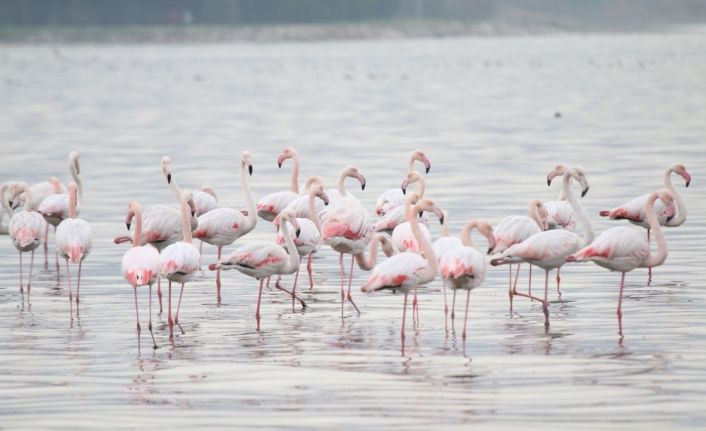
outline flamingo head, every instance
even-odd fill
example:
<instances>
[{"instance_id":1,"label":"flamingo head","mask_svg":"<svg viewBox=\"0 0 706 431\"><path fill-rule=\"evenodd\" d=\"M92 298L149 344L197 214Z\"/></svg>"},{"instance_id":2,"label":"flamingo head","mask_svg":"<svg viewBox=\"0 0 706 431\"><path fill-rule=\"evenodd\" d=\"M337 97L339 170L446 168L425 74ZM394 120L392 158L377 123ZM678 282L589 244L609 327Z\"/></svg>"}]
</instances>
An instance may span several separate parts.
<instances>
[{"instance_id":1,"label":"flamingo head","mask_svg":"<svg viewBox=\"0 0 706 431\"><path fill-rule=\"evenodd\" d=\"M310 191L311 187L314 185L318 185L322 187L323 188L325 187L323 181L323 179L319 176L311 176L306 180L305 185L305 189L306 191Z\"/></svg>"},{"instance_id":2,"label":"flamingo head","mask_svg":"<svg viewBox=\"0 0 706 431\"><path fill-rule=\"evenodd\" d=\"M679 175L685 180L685 187L689 187L691 180L691 176L688 172L683 164L678 164L673 166L672 170Z\"/></svg>"},{"instance_id":3,"label":"flamingo head","mask_svg":"<svg viewBox=\"0 0 706 431\"><path fill-rule=\"evenodd\" d=\"M200 188L200 192L201 191L210 195L215 199L217 200L217 196L214 189L209 185L205 185Z\"/></svg>"},{"instance_id":4,"label":"flamingo head","mask_svg":"<svg viewBox=\"0 0 706 431\"><path fill-rule=\"evenodd\" d=\"M296 237L298 238L301 232L301 229L296 217L294 210L290 209L286 209L281 211L275 219L274 222L276 226L280 226L283 221L288 221L292 226L295 230Z\"/></svg>"},{"instance_id":5,"label":"flamingo head","mask_svg":"<svg viewBox=\"0 0 706 431\"><path fill-rule=\"evenodd\" d=\"M541 201L536 199L529 202L529 207L528 212L530 217L538 224L542 231L548 230L549 226L549 214L547 210Z\"/></svg>"},{"instance_id":6,"label":"flamingo head","mask_svg":"<svg viewBox=\"0 0 706 431\"><path fill-rule=\"evenodd\" d=\"M586 178L586 173L583 168L579 166L575 166L575 167L571 169L570 173L573 178L581 185L582 189L581 197L584 197L586 195L590 188Z\"/></svg>"},{"instance_id":7,"label":"flamingo head","mask_svg":"<svg viewBox=\"0 0 706 431\"><path fill-rule=\"evenodd\" d=\"M251 153L248 151L243 151L241 154L241 168L243 169L247 167L249 175L252 175L253 172L252 159Z\"/></svg>"},{"instance_id":8,"label":"flamingo head","mask_svg":"<svg viewBox=\"0 0 706 431\"><path fill-rule=\"evenodd\" d=\"M140 206L138 202L136 201L131 201L128 206L128 211L126 217L125 224L128 231L130 230L131 226L132 219L140 212Z\"/></svg>"},{"instance_id":9,"label":"flamingo head","mask_svg":"<svg viewBox=\"0 0 706 431\"><path fill-rule=\"evenodd\" d=\"M413 171L409 173L408 173L401 185L401 187L403 194L406 194L406 191L410 183L420 182L420 184L424 182L424 180L421 174L420 175L417 171Z\"/></svg>"},{"instance_id":10,"label":"flamingo head","mask_svg":"<svg viewBox=\"0 0 706 431\"><path fill-rule=\"evenodd\" d=\"M279 168L281 168L284 161L295 157L299 155L298 154L297 152L294 148L290 147L286 147L278 157L277 162Z\"/></svg>"},{"instance_id":11,"label":"flamingo head","mask_svg":"<svg viewBox=\"0 0 706 431\"><path fill-rule=\"evenodd\" d=\"M422 199L415 205L414 209L414 213L420 213L425 211L428 212L433 212L438 218L441 224L445 223L444 222L444 213L434 202L429 199Z\"/></svg>"},{"instance_id":12,"label":"flamingo head","mask_svg":"<svg viewBox=\"0 0 706 431\"><path fill-rule=\"evenodd\" d=\"M492 227L490 224L484 221L478 221L477 225L477 229L487 240L488 244L488 248L487 253L490 254L496 245L495 238Z\"/></svg>"},{"instance_id":13,"label":"flamingo head","mask_svg":"<svg viewBox=\"0 0 706 431\"><path fill-rule=\"evenodd\" d=\"M419 161L424 164L425 168L425 173L428 174L430 170L431 166L431 163L429 159L422 150L417 150L412 153L412 160L416 160Z\"/></svg>"},{"instance_id":14,"label":"flamingo head","mask_svg":"<svg viewBox=\"0 0 706 431\"><path fill-rule=\"evenodd\" d=\"M366 184L366 180L365 178L359 171L355 166L350 166L346 168L345 168L343 172L343 176L348 177L355 178L360 182L362 191L363 190L365 190Z\"/></svg>"},{"instance_id":15,"label":"flamingo head","mask_svg":"<svg viewBox=\"0 0 706 431\"><path fill-rule=\"evenodd\" d=\"M569 169L568 165L561 163L560 162L547 176L547 185L550 186L552 181L555 177L564 175Z\"/></svg>"},{"instance_id":16,"label":"flamingo head","mask_svg":"<svg viewBox=\"0 0 706 431\"><path fill-rule=\"evenodd\" d=\"M62 187L62 185L60 181L57 177L53 176L48 180L52 188L52 192L55 194L60 194L63 192Z\"/></svg>"},{"instance_id":17,"label":"flamingo head","mask_svg":"<svg viewBox=\"0 0 706 431\"><path fill-rule=\"evenodd\" d=\"M323 201L326 206L329 204L329 199L322 186L323 185L315 184L310 187L310 189L309 193L314 196L319 198Z\"/></svg>"},{"instance_id":18,"label":"flamingo head","mask_svg":"<svg viewBox=\"0 0 706 431\"><path fill-rule=\"evenodd\" d=\"M167 184L171 184L171 160L169 156L164 156L161 160L161 166L164 174L167 180Z\"/></svg>"},{"instance_id":19,"label":"flamingo head","mask_svg":"<svg viewBox=\"0 0 706 431\"><path fill-rule=\"evenodd\" d=\"M673 206L674 202L674 197L672 193L672 192L667 189L662 189L652 193L651 197L650 195L650 200L655 195L656 199L660 199L667 207Z\"/></svg>"}]
</instances>

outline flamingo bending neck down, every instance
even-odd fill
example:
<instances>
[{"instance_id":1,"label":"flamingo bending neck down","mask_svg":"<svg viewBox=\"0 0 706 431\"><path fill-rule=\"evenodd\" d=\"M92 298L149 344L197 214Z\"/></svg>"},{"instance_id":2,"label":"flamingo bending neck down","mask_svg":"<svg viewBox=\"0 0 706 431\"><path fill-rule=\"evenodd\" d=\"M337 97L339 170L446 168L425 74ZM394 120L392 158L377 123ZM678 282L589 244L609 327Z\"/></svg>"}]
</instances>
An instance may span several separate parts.
<instances>
[{"instance_id":1,"label":"flamingo bending neck down","mask_svg":"<svg viewBox=\"0 0 706 431\"><path fill-rule=\"evenodd\" d=\"M260 328L260 306L264 280L272 275L291 274L298 270L300 263L300 257L289 233L288 224L291 224L297 234L301 231L293 212L289 210L283 210L279 215L279 228L284 239L284 248L272 242L264 241L253 241L239 248L230 254L223 257L213 264L209 265L210 270L224 269L222 270L236 269L244 274L259 280L258 298L255 316L258 332ZM291 295L293 294L277 284L277 288ZM297 297L303 307L307 307L305 302Z\"/></svg>"},{"instance_id":2,"label":"flamingo bending neck down","mask_svg":"<svg viewBox=\"0 0 706 431\"><path fill-rule=\"evenodd\" d=\"M24 296L22 258L22 254L26 252L31 252L29 276L27 286L27 299L29 305L30 299L31 281L34 257L34 252L41 242L44 225L44 221L41 215L37 212L31 209L32 196L29 185L23 182L16 183L4 183L0 188L0 196L4 196L6 190L12 186L13 200L19 193L24 192L25 196L25 201L23 210L18 212L13 212L6 198L2 200L1 204L10 217L9 226L9 234L13 244L19 253L20 291L24 304Z\"/></svg>"},{"instance_id":3,"label":"flamingo bending neck down","mask_svg":"<svg viewBox=\"0 0 706 431\"><path fill-rule=\"evenodd\" d=\"M299 188L298 184L299 168L299 157L297 151L291 147L286 147L278 157L277 164L280 169L285 160L292 159L293 168L291 178L291 183L290 190L272 193L265 196L256 204L257 211L257 215L267 221L273 221L276 216L292 201L299 197Z\"/></svg>"},{"instance_id":4,"label":"flamingo bending neck down","mask_svg":"<svg viewBox=\"0 0 706 431\"><path fill-rule=\"evenodd\" d=\"M223 247L232 244L239 238L251 232L257 224L257 217L255 203L251 193L248 178L253 173L252 157L249 151L243 151L240 160L240 184L247 208L245 212L230 208L217 208L206 213L198 218L198 227L193 232L194 237L217 247L217 259L221 258ZM217 303L221 304L221 276L219 268L216 275L216 289Z\"/></svg>"},{"instance_id":5,"label":"flamingo bending neck down","mask_svg":"<svg viewBox=\"0 0 706 431\"><path fill-rule=\"evenodd\" d=\"M160 255L156 248L150 244L142 245L142 216L140 206L137 201L131 201L128 207L128 213L134 214L135 222L135 228L133 236L132 247L123 255L121 269L123 276L133 288L137 326L138 342L138 351L140 344L140 333L141 331L138 307L137 292L137 287L147 285L149 288L148 294L149 302L149 323L148 328L152 337L153 343L153 349L158 347L154 338L152 323L152 286L156 280L160 277L161 266Z\"/></svg>"},{"instance_id":6,"label":"flamingo bending neck down","mask_svg":"<svg viewBox=\"0 0 706 431\"><path fill-rule=\"evenodd\" d=\"M378 199L376 203L375 213L379 216L385 216L390 211L397 207L403 207L405 200L403 193L401 193L400 189L394 188L385 191ZM425 167L425 173L428 174L430 170L431 162L422 150L415 150L409 156L407 168L407 173L413 172L415 161L421 162Z\"/></svg>"},{"instance_id":7,"label":"flamingo bending neck down","mask_svg":"<svg viewBox=\"0 0 706 431\"><path fill-rule=\"evenodd\" d=\"M387 211L375 225L375 232L386 232L393 233L397 226L401 225L405 225L405 235L411 238L411 234L409 231L409 226L404 224L406 223L405 205L401 205ZM424 197L426 186L424 177L416 171L409 172L401 184L400 192L404 196L409 185L416 182L418 185L417 193L420 199ZM426 218L422 220L426 224Z\"/></svg>"},{"instance_id":8,"label":"flamingo bending neck down","mask_svg":"<svg viewBox=\"0 0 706 431\"><path fill-rule=\"evenodd\" d=\"M67 281L69 288L69 299L70 305L72 300L72 291L70 275L69 261L74 264L78 264L76 302L77 308L79 303L82 262L90 252L92 247L92 238L90 226L85 220L77 218L76 209L78 197L77 183L72 181L69 185L69 203L68 218L64 219L57 227L56 232L56 245L58 254L66 260Z\"/></svg>"},{"instance_id":9,"label":"flamingo bending neck down","mask_svg":"<svg viewBox=\"0 0 706 431\"><path fill-rule=\"evenodd\" d=\"M550 271L561 267L565 262L567 256L577 251L592 241L594 236L591 225L583 209L576 199L570 186L571 179L577 180L582 187L582 197L588 192L589 186L582 168L576 167L569 171L568 175L564 175L562 185L567 199L572 206L583 229L584 239L574 233L566 230L550 230L537 233L531 236L521 243L513 245L504 251L501 258L491 259L491 265L495 266L505 264L522 263L526 262L540 267L545 270L545 281L544 300L531 295L513 291L513 295L527 297L540 302L543 306L543 311L545 318L545 327L549 328L548 299L548 279Z\"/></svg>"},{"instance_id":10,"label":"flamingo bending neck down","mask_svg":"<svg viewBox=\"0 0 706 431\"><path fill-rule=\"evenodd\" d=\"M577 262L592 261L598 265L613 271L621 271L621 281L617 312L619 332L622 341L622 301L625 278L625 274L639 267L653 267L661 265L666 260L668 252L666 241L654 208L655 201L659 199L666 205L671 205L675 199L674 194L669 190L664 189L650 194L645 204L644 209L647 222L656 237L657 253L651 253L649 241L639 232L626 227L617 227L606 230L587 246L566 258L567 262Z\"/></svg>"}]
</instances>

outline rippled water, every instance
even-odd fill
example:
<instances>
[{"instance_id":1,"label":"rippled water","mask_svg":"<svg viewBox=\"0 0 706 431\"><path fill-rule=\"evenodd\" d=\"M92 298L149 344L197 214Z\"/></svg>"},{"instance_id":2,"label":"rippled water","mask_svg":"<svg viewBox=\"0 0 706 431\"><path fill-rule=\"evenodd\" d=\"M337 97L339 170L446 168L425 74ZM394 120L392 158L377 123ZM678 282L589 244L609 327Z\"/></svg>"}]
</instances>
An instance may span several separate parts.
<instances>
[{"instance_id":1,"label":"rippled water","mask_svg":"<svg viewBox=\"0 0 706 431\"><path fill-rule=\"evenodd\" d=\"M218 46L0 46L0 130L2 178L36 182L55 174L67 181L66 155L70 149L80 150L85 190L81 216L92 224L95 248L85 263L80 316L71 323L65 283L54 289L54 271L36 273L31 308L22 307L17 284L17 255L7 237L0 237L0 427L73 427L199 426L287 428L451 428L463 423L536 428L703 428L706 424L706 356L703 181L706 176L706 41L701 34L634 35L619 35ZM165 316L156 317L157 352L150 349L145 329L138 354L132 292L120 275L120 259L126 248L114 245L111 237L122 234L127 201L138 198L144 206L173 202L158 165L162 155L170 154L175 177L185 189L211 183L224 205L243 207L237 178L238 156L244 148L253 152L255 172L251 180L255 197L288 187L289 165L278 171L275 156L288 144L300 150L303 177L320 173L331 185L344 165L355 163L368 178L368 189L354 193L371 209L378 194L402 181L407 153L422 147L432 160L427 194L450 212L454 233L470 217L497 221L506 215L523 213L530 198L551 199L559 190L545 186L545 174L558 162L579 163L587 169L592 191L582 200L598 233L612 225L594 214L659 186L666 165L683 161L695 179L689 189L675 181L690 210L686 225L666 232L671 255L647 287L645 269L628 274L624 308L625 341L618 343L615 313L619 276L588 263L563 270L563 301L550 304L551 328L545 333L539 306L517 299L514 317L508 315L505 268L492 268L484 286L472 293L468 340L464 346L457 332L445 336L440 282L435 282L421 294L421 327L408 330L407 349L400 355L401 295L356 296L363 313L357 317L349 306L340 320L336 255L325 249L315 261L316 288L305 294L310 308L293 313L288 298L271 289L264 292L262 331L255 331L256 282L236 272L224 273L223 305L216 306L213 274L187 285L181 319L187 333L169 344ZM261 221L254 233L238 242L273 238L273 228ZM367 275L357 271L353 280L356 293ZM141 317L146 318L146 291L141 291ZM214 262L214 248L206 247L205 262Z\"/></svg>"}]
</instances>

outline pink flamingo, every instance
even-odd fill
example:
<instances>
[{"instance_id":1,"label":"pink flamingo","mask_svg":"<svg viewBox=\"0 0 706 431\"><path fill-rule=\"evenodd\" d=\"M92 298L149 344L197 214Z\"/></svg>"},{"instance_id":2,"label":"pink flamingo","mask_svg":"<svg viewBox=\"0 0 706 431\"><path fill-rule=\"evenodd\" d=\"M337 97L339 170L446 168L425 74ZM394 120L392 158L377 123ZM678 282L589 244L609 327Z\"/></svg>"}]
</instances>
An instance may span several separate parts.
<instances>
[{"instance_id":1,"label":"pink flamingo","mask_svg":"<svg viewBox=\"0 0 706 431\"><path fill-rule=\"evenodd\" d=\"M310 187L308 196L309 202L309 211L308 218L296 217L298 223L300 227L299 236L293 232L289 232L291 238L294 243L300 257L308 256L307 268L310 284L310 289L313 289L313 282L311 262L313 254L319 249L321 242L321 228L315 202L317 199L327 205L329 201L322 186L318 185L314 185ZM297 269L294 282L292 289L292 304L293 310L295 305L295 291L299 273L299 269ZM276 242L279 246L284 244L284 240L281 229L276 238ZM286 209L290 211L296 215L293 209Z\"/></svg>"},{"instance_id":2,"label":"pink flamingo","mask_svg":"<svg viewBox=\"0 0 706 431\"><path fill-rule=\"evenodd\" d=\"M413 231L424 252L424 257L418 253L408 252L402 252L387 259L375 267L372 274L361 289L364 292L370 293L384 289L401 290L404 295L401 337L402 352L404 355L405 323L408 293L412 289L416 290L417 286L426 284L434 280L437 274L438 262L430 243L423 234L419 226L416 215L419 211L433 211L437 213L441 211L431 200L425 199L421 200L412 208L411 200L408 196L404 203L408 208L408 220L412 226Z\"/></svg>"},{"instance_id":3,"label":"pink flamingo","mask_svg":"<svg viewBox=\"0 0 706 431\"><path fill-rule=\"evenodd\" d=\"M134 214L135 224L132 246L123 256L121 269L123 277L129 282L133 289L134 293L138 340L138 349L141 329L139 316L137 294L137 286L143 286L147 285L149 288L149 322L148 326L153 342L153 346L156 350L157 345L153 335L152 318L152 286L156 280L160 278L160 270L161 266L160 255L156 248L150 244L145 245L141 245L142 235L142 216L139 203L136 201L131 201L128 208L128 213Z\"/></svg>"},{"instance_id":4,"label":"pink flamingo","mask_svg":"<svg viewBox=\"0 0 706 431\"><path fill-rule=\"evenodd\" d=\"M297 151L291 147L286 147L278 157L277 164L280 169L285 160L292 159L293 167L291 179L291 187L290 191L284 191L271 193L263 197L256 205L257 211L257 215L267 221L271 221L292 201L299 197L299 188L298 184L299 168L299 157Z\"/></svg>"},{"instance_id":5,"label":"pink flamingo","mask_svg":"<svg viewBox=\"0 0 706 431\"><path fill-rule=\"evenodd\" d=\"M626 227L617 227L606 230L587 246L566 258L567 262L575 262L592 261L598 265L613 271L621 271L621 282L617 312L619 327L619 334L622 340L622 301L625 278L625 274L639 267L654 267L663 264L667 257L668 252L666 241L656 214L654 210L655 201L659 199L665 205L671 205L675 199L671 191L665 189L649 194L644 206L644 214L649 227L654 232L657 243L657 252L653 254L650 250L649 241L639 232Z\"/></svg>"},{"instance_id":6,"label":"pink flamingo","mask_svg":"<svg viewBox=\"0 0 706 431\"><path fill-rule=\"evenodd\" d=\"M28 304L30 300L31 281L35 249L40 245L42 237L42 230L44 226L44 222L41 215L35 211L31 211L31 205L32 199L30 187L24 182L17 183L5 183L0 188L0 196L4 196L6 189L12 186L13 190L13 198L23 191L25 196L24 210L13 213L6 199L2 199L2 205L5 210L11 217L9 223L9 233L13 244L19 253L20 279L20 292L24 301L24 297L22 259L22 254L26 252L31 252L29 276L27 286Z\"/></svg>"},{"instance_id":7,"label":"pink flamingo","mask_svg":"<svg viewBox=\"0 0 706 431\"><path fill-rule=\"evenodd\" d=\"M364 251L355 255L356 262L358 263L359 268L368 271L374 269L377 263L377 251L378 245L381 245L384 253L388 258L399 253L399 251L395 246L390 236L385 233L375 233L369 245L369 254L367 259Z\"/></svg>"},{"instance_id":8,"label":"pink flamingo","mask_svg":"<svg viewBox=\"0 0 706 431\"><path fill-rule=\"evenodd\" d=\"M377 199L375 211L378 216L383 216L396 207L403 207L405 199L403 194L400 189L396 188L385 190L385 192ZM429 173L431 165L430 161L424 153L420 150L414 150L409 157L407 173L414 172L414 162L418 161L424 164L425 168L425 173ZM423 196L423 192L419 194Z\"/></svg>"},{"instance_id":9,"label":"pink flamingo","mask_svg":"<svg viewBox=\"0 0 706 431\"><path fill-rule=\"evenodd\" d=\"M78 265L76 303L78 307L79 301L82 262L90 252L92 247L92 241L90 225L84 220L77 218L76 209L78 197L77 184L73 180L69 185L69 209L68 218L64 219L58 226L56 230L57 253L66 260L67 280L69 287L69 301L72 302L72 292L70 280L69 260L73 263Z\"/></svg>"},{"instance_id":10,"label":"pink flamingo","mask_svg":"<svg viewBox=\"0 0 706 431\"><path fill-rule=\"evenodd\" d=\"M491 259L491 265L495 266L505 264L522 263L526 262L540 267L545 270L545 284L544 299L514 291L513 294L530 298L542 303L545 320L545 327L549 328L548 299L548 279L550 271L561 267L565 262L567 256L574 253L592 241L594 237L592 227L583 209L575 198L570 186L571 179L575 179L582 187L582 197L586 194L589 188L584 171L580 168L573 168L568 174L563 176L563 189L568 201L572 206L581 225L585 236L583 239L576 234L566 230L550 230L537 233L531 236L521 243L513 245L504 251L501 258Z\"/></svg>"},{"instance_id":11,"label":"pink flamingo","mask_svg":"<svg viewBox=\"0 0 706 431\"><path fill-rule=\"evenodd\" d=\"M396 246L401 251L406 251L421 252L420 246L412 232L410 223L406 221L397 225L392 232L392 239ZM413 182L419 182L419 199L423 198L425 190L425 182L422 176L415 172L411 172L403 181L401 187L403 194L405 194L409 184ZM428 227L424 224L420 224L420 228L427 240L431 242L431 234ZM441 217L444 212L440 212L438 216ZM390 212L396 213L397 209ZM405 214L405 219L409 216ZM440 221L444 224L440 217Z\"/></svg>"},{"instance_id":12,"label":"pink flamingo","mask_svg":"<svg viewBox=\"0 0 706 431\"><path fill-rule=\"evenodd\" d=\"M216 208L200 216L198 220L198 227L193 232L194 237L217 247L217 259L221 258L223 247L232 244L239 238L247 234L253 230L257 223L256 207L251 192L247 176L252 175L252 155L247 151L243 151L240 160L240 184L247 208L245 212L229 208ZM219 268L216 275L217 302L221 304L221 276Z\"/></svg>"},{"instance_id":13,"label":"pink flamingo","mask_svg":"<svg viewBox=\"0 0 706 431\"><path fill-rule=\"evenodd\" d=\"M214 189L210 185L206 185L197 190L192 191L195 209L195 217L197 218L218 207L217 196ZM203 242L201 239L199 242L199 252L202 257ZM199 267L202 276L204 274L201 268L201 261Z\"/></svg>"},{"instance_id":14,"label":"pink flamingo","mask_svg":"<svg viewBox=\"0 0 706 431\"><path fill-rule=\"evenodd\" d=\"M299 269L300 257L289 233L288 224L291 224L297 234L300 229L294 213L288 209L279 213L279 228L284 239L284 247L268 241L254 241L238 248L237 250L208 266L210 270L222 269L224 270L235 269L249 276L259 280L259 288L257 305L255 317L258 331L260 330L260 306L264 279L275 275L292 274ZM291 295L291 293L277 284L277 288ZM303 307L307 307L304 301L297 297Z\"/></svg>"},{"instance_id":15,"label":"pink flamingo","mask_svg":"<svg viewBox=\"0 0 706 431\"><path fill-rule=\"evenodd\" d=\"M544 202L543 204L548 216L548 224L547 229L566 229L574 231L576 223L575 218L575 213L573 209L566 199L563 189L561 189L557 200ZM562 176L571 169L565 164L558 164L551 173L552 177L547 179L547 185L550 186L553 178L557 176Z\"/></svg>"},{"instance_id":16,"label":"pink flamingo","mask_svg":"<svg viewBox=\"0 0 706 431\"><path fill-rule=\"evenodd\" d=\"M494 246L488 250L489 254L497 253L501 253L513 245L520 243L532 236L548 228L548 214L541 201L537 200L531 200L528 206L528 216L520 215L509 216L504 218L497 224L493 230L494 238ZM513 298L516 293L516 286L519 275L520 265L518 265L514 286L512 280L512 264L508 265L509 273L509 286L508 291L510 306L510 315L513 311ZM531 296L531 264L529 267L529 290L528 292Z\"/></svg>"},{"instance_id":17,"label":"pink flamingo","mask_svg":"<svg viewBox=\"0 0 706 431\"><path fill-rule=\"evenodd\" d=\"M406 221L405 206L401 205L388 210L375 225L375 232L386 232L393 233L399 224L404 226L405 236L413 242L415 241L409 229L409 225ZM409 172L403 181L400 191L403 197L410 183L418 183L418 194L421 200L424 196L426 185L423 176L415 171ZM427 219L423 219L423 223L427 223Z\"/></svg>"},{"instance_id":18,"label":"pink flamingo","mask_svg":"<svg viewBox=\"0 0 706 431\"><path fill-rule=\"evenodd\" d=\"M179 323L179 312L185 284L193 279L195 273L198 269L200 258L198 250L192 243L190 215L195 211L193 207L193 200L191 192L187 191L182 193L181 206L181 215L183 236L183 240L167 246L160 254L161 260L161 274L169 280L168 315L168 321L170 328L170 339L173 339L173 324L178 325L183 335L184 333L183 329ZM172 319L171 292L171 288L172 282L181 283L180 294L174 319Z\"/></svg>"},{"instance_id":19,"label":"pink flamingo","mask_svg":"<svg viewBox=\"0 0 706 431\"><path fill-rule=\"evenodd\" d=\"M675 227L679 226L686 221L687 211L684 201L676 190L671 180L671 174L675 173L681 176L685 181L685 187L689 187L691 180L691 176L688 172L683 164L673 164L666 169L664 176L664 182L665 186L672 194L676 203L676 215L674 205L667 205L661 201L655 202L654 206L657 217L660 226ZM613 219L626 219L632 223L647 229L647 240L649 244L651 227L647 221L647 217L645 211L645 204L650 196L650 194L644 194L620 206L608 211L600 211L599 215ZM652 267L648 267L648 285L652 279Z\"/></svg>"},{"instance_id":20,"label":"pink flamingo","mask_svg":"<svg viewBox=\"0 0 706 431\"><path fill-rule=\"evenodd\" d=\"M312 187L317 185L326 190L322 179L318 176L313 176L308 178L305 184L305 193L290 202L286 207L286 209L290 209L294 211L297 218L310 218L309 203L310 192ZM324 210L326 206L322 200L318 198L315 201L315 212L318 214Z\"/></svg>"},{"instance_id":21,"label":"pink flamingo","mask_svg":"<svg viewBox=\"0 0 706 431\"><path fill-rule=\"evenodd\" d=\"M330 198L330 204L323 214L322 230L324 242L339 253L339 263L341 271L341 317L343 317L344 304L346 297L359 314L359 309L353 300L351 292L354 259L356 254L363 252L367 244L371 241L373 234L373 227L368 213L356 198L346 191L344 185L345 178L350 177L358 179L364 191L366 183L364 176L352 165L343 170L338 179L338 192L326 193ZM343 254L351 254L351 261L347 297L344 293L344 286L345 280L343 258ZM331 199L332 195L337 197Z\"/></svg>"},{"instance_id":22,"label":"pink flamingo","mask_svg":"<svg viewBox=\"0 0 706 431\"><path fill-rule=\"evenodd\" d=\"M466 341L466 334L468 311L471 290L481 285L485 279L487 269L484 255L474 245L471 238L471 230L476 229L488 240L489 250L495 247L495 239L491 225L486 222L477 220L472 220L467 223L462 233L462 240L463 246L449 249L439 258L439 271L444 283L444 304L445 322L447 313L446 284L450 285L453 291L452 311L455 309L456 291L461 290L467 290L467 295L462 339Z\"/></svg>"}]
</instances>

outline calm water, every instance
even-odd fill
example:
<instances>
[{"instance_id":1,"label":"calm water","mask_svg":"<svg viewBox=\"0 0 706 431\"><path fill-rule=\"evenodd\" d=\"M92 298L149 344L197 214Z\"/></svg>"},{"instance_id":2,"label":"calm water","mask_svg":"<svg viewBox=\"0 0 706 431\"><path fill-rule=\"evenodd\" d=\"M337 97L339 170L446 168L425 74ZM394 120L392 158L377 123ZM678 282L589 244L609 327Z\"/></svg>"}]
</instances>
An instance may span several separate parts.
<instances>
[{"instance_id":1,"label":"calm water","mask_svg":"<svg viewBox=\"0 0 706 431\"><path fill-rule=\"evenodd\" d=\"M36 273L31 308L22 307L17 285L17 254L6 236L0 239L0 427L71 427L208 426L253 428L374 427L389 429L455 428L460 424L565 429L703 428L706 424L705 232L706 126L706 40L702 34L577 36L222 46L0 46L0 104L1 180L20 178L33 183L54 174L68 180L66 156L70 149L80 150L85 190L81 216L92 224L95 248L85 263L80 318L70 321L66 288L54 289L54 271ZM331 185L342 167L355 163L368 178L368 189L354 192L371 209L380 192L401 182L408 152L422 147L432 160L427 194L450 212L453 233L470 217L497 221L506 215L523 213L530 198L553 199L559 188L546 186L544 176L559 161L586 167L592 191L582 200L598 233L612 225L594 214L660 186L665 166L683 161L695 179L689 189L674 179L690 210L686 225L666 232L670 253L666 264L655 271L655 282L647 287L645 269L629 274L624 303L625 341L619 345L615 315L619 276L588 263L563 270L564 301L551 304L551 329L544 332L540 306L517 299L514 317L508 315L505 268L492 268L484 286L472 294L468 341L464 347L457 332L445 336L440 282L433 283L421 296L421 328L408 330L407 351L400 353L401 296L385 293L366 297L358 292L367 275L357 271L354 279L361 316L347 306L344 320L339 317L337 257L326 248L315 262L316 289L305 294L311 307L293 314L288 298L273 290L264 292L262 332L255 331L256 282L236 272L224 273L224 304L216 306L213 274L187 285L181 320L187 333L169 344L165 316L156 317L157 351L152 352L144 329L141 355L137 350L132 292L120 275L120 259L126 248L112 245L111 237L122 234L127 201L138 198L144 206L173 202L158 165L162 155L172 156L174 176L184 188L213 184L223 205L243 207L237 177L239 152L247 148L253 153L255 173L250 180L256 197L288 187L290 164L278 171L275 156L288 144L300 150L303 177L320 173ZM261 221L252 235L241 240L273 238L272 227ZM206 247L204 262L214 262L214 248ZM146 292L141 293L142 318L146 317Z\"/></svg>"}]
</instances>

